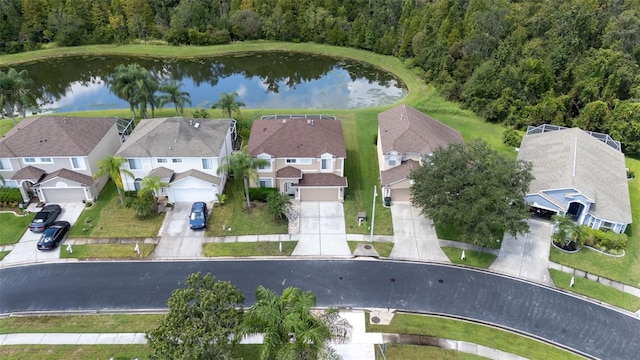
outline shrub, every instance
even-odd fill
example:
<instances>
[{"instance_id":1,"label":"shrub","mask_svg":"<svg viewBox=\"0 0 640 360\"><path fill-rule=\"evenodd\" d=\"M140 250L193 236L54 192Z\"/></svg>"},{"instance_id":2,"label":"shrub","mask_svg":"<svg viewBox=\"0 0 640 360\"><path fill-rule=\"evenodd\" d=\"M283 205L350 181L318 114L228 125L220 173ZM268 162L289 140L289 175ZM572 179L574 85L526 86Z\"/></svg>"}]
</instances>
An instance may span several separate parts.
<instances>
[{"instance_id":1,"label":"shrub","mask_svg":"<svg viewBox=\"0 0 640 360\"><path fill-rule=\"evenodd\" d=\"M581 226L580 237L580 241L586 245L606 252L609 250L618 251L625 250L629 239L626 234L619 234L612 231L595 230L587 226Z\"/></svg>"},{"instance_id":2,"label":"shrub","mask_svg":"<svg viewBox=\"0 0 640 360\"><path fill-rule=\"evenodd\" d=\"M274 219L284 219L286 215L291 207L292 203L290 198L288 194L277 192L270 192L267 197L267 209L270 214L273 215Z\"/></svg>"},{"instance_id":3,"label":"shrub","mask_svg":"<svg viewBox=\"0 0 640 360\"><path fill-rule=\"evenodd\" d=\"M512 129L506 129L503 133L503 143L509 146L515 147L519 147L522 140L522 137L516 130Z\"/></svg>"},{"instance_id":4,"label":"shrub","mask_svg":"<svg viewBox=\"0 0 640 360\"><path fill-rule=\"evenodd\" d=\"M0 203L5 205L14 204L14 205L22 201L22 196L20 192L19 188L0 188Z\"/></svg>"},{"instance_id":5,"label":"shrub","mask_svg":"<svg viewBox=\"0 0 640 360\"><path fill-rule=\"evenodd\" d=\"M257 201L266 202L269 195L273 193L277 193L277 189L273 188L249 188L249 196L252 201Z\"/></svg>"}]
</instances>

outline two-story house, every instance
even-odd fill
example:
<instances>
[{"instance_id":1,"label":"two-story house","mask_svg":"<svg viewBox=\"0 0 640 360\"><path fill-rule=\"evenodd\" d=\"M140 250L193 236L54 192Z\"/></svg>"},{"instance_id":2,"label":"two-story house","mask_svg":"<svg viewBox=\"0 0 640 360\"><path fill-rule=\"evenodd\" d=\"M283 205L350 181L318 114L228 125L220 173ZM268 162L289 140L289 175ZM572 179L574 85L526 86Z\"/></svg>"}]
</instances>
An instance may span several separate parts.
<instances>
[{"instance_id":1,"label":"two-story house","mask_svg":"<svg viewBox=\"0 0 640 360\"><path fill-rule=\"evenodd\" d=\"M555 213L569 216L578 224L583 224L595 229L608 229L618 233L624 232L628 224L632 222L632 217L625 160L619 143L606 134L584 131L578 128L567 128L547 124L536 127L529 127L527 133L523 138L517 159L531 162L534 179L525 198L535 211L543 213Z\"/></svg>"},{"instance_id":2,"label":"two-story house","mask_svg":"<svg viewBox=\"0 0 640 360\"><path fill-rule=\"evenodd\" d=\"M332 117L301 115L280 115L276 116L265 116L253 122L247 151L254 157L268 160L269 164L258 169L259 183L252 186L273 187L300 200L317 201L343 201L347 182L344 172L346 153L341 122Z\"/></svg>"},{"instance_id":3,"label":"two-story house","mask_svg":"<svg viewBox=\"0 0 640 360\"><path fill-rule=\"evenodd\" d=\"M95 180L93 176L98 170L96 162L107 155L113 155L121 145L121 137L118 127L119 118L97 118L38 116L24 119L0 138L0 175L4 178L5 186L19 188L25 201L36 200L42 202L68 202L94 200L108 180L106 176Z\"/></svg>"},{"instance_id":4,"label":"two-story house","mask_svg":"<svg viewBox=\"0 0 640 360\"><path fill-rule=\"evenodd\" d=\"M410 106L403 104L378 114L378 131L377 144L378 158L383 197L389 198L393 201L410 201L411 197L410 191L411 183L409 176L412 171L426 162L431 154L439 148L445 148L454 143L463 143L463 138L459 132L422 113Z\"/></svg>"},{"instance_id":5,"label":"two-story house","mask_svg":"<svg viewBox=\"0 0 640 360\"><path fill-rule=\"evenodd\" d=\"M139 190L143 177L157 177L169 184L160 195L168 196L168 202L192 202L196 201L217 202L217 196L223 192L227 174L216 175L223 158L232 152L236 138L236 122L232 119L194 119L178 117L142 120L115 155L127 159L122 168L134 174L133 178L122 172L124 190Z\"/></svg>"}]
</instances>

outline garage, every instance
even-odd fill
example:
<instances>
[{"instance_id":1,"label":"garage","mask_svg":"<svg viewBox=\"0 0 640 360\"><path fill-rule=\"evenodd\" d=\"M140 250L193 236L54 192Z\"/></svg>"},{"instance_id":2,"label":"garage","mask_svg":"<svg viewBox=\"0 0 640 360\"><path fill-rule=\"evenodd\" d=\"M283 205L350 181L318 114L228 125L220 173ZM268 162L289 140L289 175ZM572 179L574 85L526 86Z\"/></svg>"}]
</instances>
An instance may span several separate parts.
<instances>
[{"instance_id":1,"label":"garage","mask_svg":"<svg viewBox=\"0 0 640 360\"><path fill-rule=\"evenodd\" d=\"M220 178L192 169L184 173L176 174L173 180L170 184L169 193L169 202L194 202L198 201L211 202L217 201L216 193L218 194L220 183Z\"/></svg>"},{"instance_id":2,"label":"garage","mask_svg":"<svg viewBox=\"0 0 640 360\"><path fill-rule=\"evenodd\" d=\"M168 199L171 202L195 202L197 201L212 202L216 200L216 187L211 187L206 188L173 188L173 198Z\"/></svg>"},{"instance_id":3,"label":"garage","mask_svg":"<svg viewBox=\"0 0 640 360\"><path fill-rule=\"evenodd\" d=\"M69 187L65 188L40 188L43 196L46 203L57 203L76 202L86 200L85 192L84 188L72 188Z\"/></svg>"},{"instance_id":4,"label":"garage","mask_svg":"<svg viewBox=\"0 0 640 360\"><path fill-rule=\"evenodd\" d=\"M305 201L339 201L339 188L303 188L299 188L300 194L300 200Z\"/></svg>"},{"instance_id":5,"label":"garage","mask_svg":"<svg viewBox=\"0 0 640 360\"><path fill-rule=\"evenodd\" d=\"M410 189L405 188L403 189L391 189L391 200L394 201L408 202L411 201L411 194Z\"/></svg>"}]
</instances>

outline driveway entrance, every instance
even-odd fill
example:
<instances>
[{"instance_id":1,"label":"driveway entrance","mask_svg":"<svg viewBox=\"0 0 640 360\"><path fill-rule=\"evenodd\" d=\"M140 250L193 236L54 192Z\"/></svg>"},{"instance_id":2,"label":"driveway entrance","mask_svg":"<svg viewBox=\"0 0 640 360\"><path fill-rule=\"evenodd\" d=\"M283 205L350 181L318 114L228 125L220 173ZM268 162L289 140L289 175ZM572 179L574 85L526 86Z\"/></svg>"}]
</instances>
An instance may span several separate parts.
<instances>
[{"instance_id":1,"label":"driveway entrance","mask_svg":"<svg viewBox=\"0 0 640 360\"><path fill-rule=\"evenodd\" d=\"M391 207L395 244L390 255L392 258L413 259L427 261L450 262L448 258L440 248L435 228L431 219L426 218L420 214L420 210L414 207L408 202L401 202L393 201Z\"/></svg>"},{"instance_id":2,"label":"driveway entrance","mask_svg":"<svg viewBox=\"0 0 640 360\"><path fill-rule=\"evenodd\" d=\"M300 214L299 218L300 222L299 242L291 255L318 255L325 256L342 255L349 256L351 253L346 240L346 226L345 226L343 205L341 202L315 201L300 201Z\"/></svg>"},{"instance_id":3,"label":"driveway entrance","mask_svg":"<svg viewBox=\"0 0 640 360\"><path fill-rule=\"evenodd\" d=\"M173 209L167 212L160 241L151 255L152 258L186 258L199 257L203 256L203 241L205 234L205 230L191 230L189 227L189 217L192 203L179 202L174 205Z\"/></svg>"}]
</instances>

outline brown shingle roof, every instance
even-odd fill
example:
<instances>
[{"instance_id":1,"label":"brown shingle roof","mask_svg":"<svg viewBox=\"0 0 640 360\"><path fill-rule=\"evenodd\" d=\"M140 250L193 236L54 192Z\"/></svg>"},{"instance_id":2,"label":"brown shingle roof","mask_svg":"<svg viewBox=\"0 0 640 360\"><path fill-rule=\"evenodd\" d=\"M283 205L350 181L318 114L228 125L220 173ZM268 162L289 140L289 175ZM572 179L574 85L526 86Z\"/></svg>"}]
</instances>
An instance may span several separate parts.
<instances>
[{"instance_id":1,"label":"brown shingle roof","mask_svg":"<svg viewBox=\"0 0 640 360\"><path fill-rule=\"evenodd\" d=\"M395 151L402 153L417 153L422 155L431 153L438 148L446 148L449 144L456 143L463 143L463 138L459 132L422 113L410 106L403 104L378 114L378 120L380 132L380 140L383 154Z\"/></svg>"},{"instance_id":2,"label":"brown shingle roof","mask_svg":"<svg viewBox=\"0 0 640 360\"><path fill-rule=\"evenodd\" d=\"M116 118L93 118L41 116L26 118L15 126L0 139L0 157L8 158L15 157L48 156L88 156L116 122Z\"/></svg>"},{"instance_id":3,"label":"brown shingle roof","mask_svg":"<svg viewBox=\"0 0 640 360\"><path fill-rule=\"evenodd\" d=\"M410 173L419 166L419 162L414 160L408 160L400 165L387 170L381 172L381 183L383 186L387 186L391 184L408 178Z\"/></svg>"},{"instance_id":4,"label":"brown shingle roof","mask_svg":"<svg viewBox=\"0 0 640 360\"><path fill-rule=\"evenodd\" d=\"M341 177L332 173L308 173L303 175L302 179L300 181L296 186L305 187L332 186L343 187L347 187L347 180L345 177Z\"/></svg>"},{"instance_id":5,"label":"brown shingle roof","mask_svg":"<svg viewBox=\"0 0 640 360\"><path fill-rule=\"evenodd\" d=\"M321 119L310 120L300 119L270 119L266 120L254 120L252 127L248 145L248 151L254 157L264 152L277 158L288 157L299 157L315 158L327 152L339 158L346 158L346 153L341 122L337 120Z\"/></svg>"},{"instance_id":6,"label":"brown shingle roof","mask_svg":"<svg viewBox=\"0 0 640 360\"><path fill-rule=\"evenodd\" d=\"M89 185L93 184L93 177L86 175L70 170L64 168L51 173L46 175L39 183L43 183L51 180L58 177L73 181L80 184Z\"/></svg>"},{"instance_id":7,"label":"brown shingle roof","mask_svg":"<svg viewBox=\"0 0 640 360\"><path fill-rule=\"evenodd\" d=\"M38 182L46 172L39 168L32 166L27 166L17 171L12 177L11 180L30 180L34 182Z\"/></svg>"},{"instance_id":8,"label":"brown shingle roof","mask_svg":"<svg viewBox=\"0 0 640 360\"><path fill-rule=\"evenodd\" d=\"M291 166L287 166L276 171L276 178L293 178L298 179L302 178L302 171L299 169Z\"/></svg>"}]
</instances>

